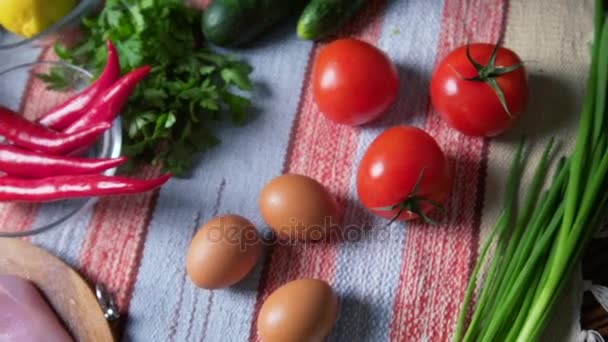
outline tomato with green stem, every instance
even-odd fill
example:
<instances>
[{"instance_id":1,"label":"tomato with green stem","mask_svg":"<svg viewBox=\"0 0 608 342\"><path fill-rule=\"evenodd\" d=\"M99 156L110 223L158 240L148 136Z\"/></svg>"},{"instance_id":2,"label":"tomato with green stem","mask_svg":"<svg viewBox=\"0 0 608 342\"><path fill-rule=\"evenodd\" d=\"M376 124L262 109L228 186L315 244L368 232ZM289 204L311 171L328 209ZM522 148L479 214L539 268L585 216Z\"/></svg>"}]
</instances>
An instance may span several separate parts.
<instances>
[{"instance_id":1,"label":"tomato with green stem","mask_svg":"<svg viewBox=\"0 0 608 342\"><path fill-rule=\"evenodd\" d=\"M387 130L378 136L370 146L363 157L359 167L357 178L357 188L360 199L364 206L381 217L393 220L408 220L420 218L429 223L437 223L427 215L431 210L439 208L449 195L452 181L448 161L443 151L434 139L424 131L416 127L404 126L397 126Z\"/></svg>"},{"instance_id":2,"label":"tomato with green stem","mask_svg":"<svg viewBox=\"0 0 608 342\"><path fill-rule=\"evenodd\" d=\"M451 52L437 67L431 79L430 95L434 107L451 126L467 135L491 137L501 134L512 126L524 111L527 104L529 88L526 71L520 58L513 51L497 45L477 43L463 46Z\"/></svg>"}]
</instances>

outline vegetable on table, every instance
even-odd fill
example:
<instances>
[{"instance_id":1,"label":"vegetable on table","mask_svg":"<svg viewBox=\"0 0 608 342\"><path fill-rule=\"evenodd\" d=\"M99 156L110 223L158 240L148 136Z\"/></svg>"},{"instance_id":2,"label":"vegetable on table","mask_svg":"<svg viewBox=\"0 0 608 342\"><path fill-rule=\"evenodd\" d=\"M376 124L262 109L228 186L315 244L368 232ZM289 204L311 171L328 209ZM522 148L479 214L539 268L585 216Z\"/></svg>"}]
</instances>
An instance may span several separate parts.
<instances>
[{"instance_id":1,"label":"vegetable on table","mask_svg":"<svg viewBox=\"0 0 608 342\"><path fill-rule=\"evenodd\" d=\"M144 66L130 72L121 78L103 92L95 99L87 112L66 128L63 132L68 133L72 133L77 132L99 123L107 122L111 123L117 117L129 98L133 93L138 85L150 72L151 68L148 66Z\"/></svg>"},{"instance_id":2,"label":"vegetable on table","mask_svg":"<svg viewBox=\"0 0 608 342\"><path fill-rule=\"evenodd\" d=\"M207 40L214 44L222 46L232 46L242 44L249 42L261 34L280 21L302 8L304 0L277 1L271 0L214 0L212 4L204 11L202 18L202 30Z\"/></svg>"},{"instance_id":3,"label":"vegetable on table","mask_svg":"<svg viewBox=\"0 0 608 342\"><path fill-rule=\"evenodd\" d=\"M73 198L100 196L135 194L150 191L160 187L164 184L172 177L169 173L153 179L144 180L115 176L93 175L80 175L58 176L50 177L39 179L25 179L6 176L0 178L0 201L27 202L47 202Z\"/></svg>"},{"instance_id":4,"label":"vegetable on table","mask_svg":"<svg viewBox=\"0 0 608 342\"><path fill-rule=\"evenodd\" d=\"M44 0L2 0L0 3L0 26L11 32L24 37L30 38L42 32L60 20L70 12L77 4L77 0L56 0L52 1Z\"/></svg>"},{"instance_id":5,"label":"vegetable on table","mask_svg":"<svg viewBox=\"0 0 608 342\"><path fill-rule=\"evenodd\" d=\"M69 134L63 133L58 133L50 130L45 127L27 120L21 116L4 107L0 107L0 136L17 145L32 150L54 155L64 155L81 148L89 146L102 134L111 127L110 123L104 122L97 124L77 132Z\"/></svg>"},{"instance_id":6,"label":"vegetable on table","mask_svg":"<svg viewBox=\"0 0 608 342\"><path fill-rule=\"evenodd\" d=\"M353 125L362 125L370 122L378 118L386 112L396 99L399 88L399 78L397 68L381 50L370 44L360 40L350 38L337 40L322 48L315 60L313 68L312 80L313 94L320 111L329 119L340 124Z\"/></svg>"},{"instance_id":7,"label":"vegetable on table","mask_svg":"<svg viewBox=\"0 0 608 342\"><path fill-rule=\"evenodd\" d=\"M434 209L441 208L441 204L447 199L451 189L452 180L447 158L435 140L428 134L419 128L407 126L396 126L385 131L374 140L365 153L360 163L357 176L357 188L359 197L364 206L379 216L393 220L409 220L419 218L430 224L437 223L426 214Z\"/></svg>"},{"instance_id":8,"label":"vegetable on table","mask_svg":"<svg viewBox=\"0 0 608 342\"><path fill-rule=\"evenodd\" d=\"M336 31L341 27L349 20L356 15L367 2L364 0L311 0L304 10L298 22L297 29L297 34L301 39L310 40L317 40L323 38Z\"/></svg>"},{"instance_id":9,"label":"vegetable on table","mask_svg":"<svg viewBox=\"0 0 608 342\"><path fill-rule=\"evenodd\" d=\"M432 104L444 119L454 128L467 135L491 137L501 134L512 126L524 111L527 104L529 89L526 71L520 58L512 51L497 45L476 43L463 46L456 49L441 61L432 76L430 90Z\"/></svg>"},{"instance_id":10,"label":"vegetable on table","mask_svg":"<svg viewBox=\"0 0 608 342\"><path fill-rule=\"evenodd\" d=\"M97 73L105 66L105 43L108 38L113 41L119 53L123 73L129 72L143 65L149 65L153 67L148 77L142 81L121 112L124 130L123 139L123 151L134 163L142 161L161 164L163 168L177 175L182 175L189 171L197 154L203 152L219 143L216 133L218 122L228 119L238 126L247 122L250 103L247 95L254 87L249 77L253 69L248 64L238 61L234 57L222 55L204 47L203 42L196 32L200 32L200 13L184 5L183 0L107 0L103 9L92 17L83 19L82 27L87 39L69 49L57 45L60 58L70 63L82 66ZM273 6L285 6L281 3L273 2ZM52 86L54 80L48 80L47 85Z\"/></svg>"},{"instance_id":11,"label":"vegetable on table","mask_svg":"<svg viewBox=\"0 0 608 342\"><path fill-rule=\"evenodd\" d=\"M89 174L99 173L106 170L120 166L127 161L127 157L109 158L86 158L68 157L47 155L22 149L14 146L4 144L0 144L0 171L12 177L35 178L43 178L51 176Z\"/></svg>"},{"instance_id":12,"label":"vegetable on table","mask_svg":"<svg viewBox=\"0 0 608 342\"><path fill-rule=\"evenodd\" d=\"M71 98L67 101L53 108L42 116L37 122L42 125L57 131L62 131L81 117L89 110L97 97L107 89L111 87L120 77L120 70L119 57L113 43L108 39L106 43L107 55L107 61L104 70L96 81L90 86L80 93Z\"/></svg>"},{"instance_id":13,"label":"vegetable on table","mask_svg":"<svg viewBox=\"0 0 608 342\"><path fill-rule=\"evenodd\" d=\"M150 73L151 67L144 66L134 70L117 80L119 73L118 55L112 43L107 40L108 61L100 79L82 93L55 108L38 123L32 122L5 107L0 107L0 135L17 146L0 143L0 201L46 202L83 197L132 194L153 190L161 186L171 178L171 173L149 180L141 180L122 177L99 175L102 171L119 166L127 161L126 157L112 158L82 158L54 156L85 150L109 127L138 85ZM68 126L61 132L53 131L42 124L60 127Z\"/></svg>"},{"instance_id":14,"label":"vegetable on table","mask_svg":"<svg viewBox=\"0 0 608 342\"><path fill-rule=\"evenodd\" d=\"M586 95L583 105L575 147L571 157L561 159L556 168L556 172L546 191L542 191L551 158L555 154L552 141L548 144L538 165L531 184L527 188L523 206L518 210L516 201L519 182L524 165L522 146L515 156L509 177L504 209L492 232L484 244L468 286L454 336L454 341L512 341L523 342L538 341L564 289L588 242L600 226L608 205L608 144L606 93L608 86L608 20L606 20L603 0L596 0L595 5L595 32ZM479 280L485 278L471 315L468 310L473 300L473 294ZM493 257L489 258L488 249L495 243L496 249Z\"/></svg>"}]
</instances>

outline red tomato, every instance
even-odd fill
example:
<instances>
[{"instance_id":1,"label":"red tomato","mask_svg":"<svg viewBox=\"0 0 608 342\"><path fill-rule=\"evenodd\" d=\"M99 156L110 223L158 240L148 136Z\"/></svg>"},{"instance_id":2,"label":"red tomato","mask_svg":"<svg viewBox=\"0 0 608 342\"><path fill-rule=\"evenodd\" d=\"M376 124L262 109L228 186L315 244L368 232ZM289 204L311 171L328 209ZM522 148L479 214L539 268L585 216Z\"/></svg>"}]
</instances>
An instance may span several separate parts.
<instances>
[{"instance_id":1,"label":"red tomato","mask_svg":"<svg viewBox=\"0 0 608 342\"><path fill-rule=\"evenodd\" d=\"M451 177L447 159L437 142L428 134L419 128L406 126L397 126L387 130L377 137L367 150L360 164L357 181L358 193L363 205L377 214L388 219L394 218L398 213L400 209L386 210L378 210L401 204L418 205L423 213L427 213L435 207L426 200L440 204L447 199L451 186ZM406 210L399 216L399 220L409 220L420 216L411 210ZM418 190L414 189L419 181Z\"/></svg>"},{"instance_id":2,"label":"red tomato","mask_svg":"<svg viewBox=\"0 0 608 342\"><path fill-rule=\"evenodd\" d=\"M432 76L431 85L431 100L436 109L451 126L468 135L489 137L498 135L511 127L524 110L527 104L529 87L525 68L522 66L513 71L494 77L504 95L510 114L506 111L496 92L487 82L467 80L464 78L471 78L481 75L474 65L467 57L465 45L450 53L439 65ZM479 64L484 65L488 63L495 45L489 44L470 44L469 47L472 58ZM496 61L494 65L498 68L506 68L522 63L521 59L511 50L504 48L499 48L497 52Z\"/></svg>"},{"instance_id":3,"label":"red tomato","mask_svg":"<svg viewBox=\"0 0 608 342\"><path fill-rule=\"evenodd\" d=\"M396 98L399 86L398 73L395 66L382 51L370 44L356 39L340 39L329 44L320 51L317 57L313 68L312 81L314 97L320 110L329 119L342 124L353 125L361 125L369 122L377 118L387 111Z\"/></svg>"}]
</instances>

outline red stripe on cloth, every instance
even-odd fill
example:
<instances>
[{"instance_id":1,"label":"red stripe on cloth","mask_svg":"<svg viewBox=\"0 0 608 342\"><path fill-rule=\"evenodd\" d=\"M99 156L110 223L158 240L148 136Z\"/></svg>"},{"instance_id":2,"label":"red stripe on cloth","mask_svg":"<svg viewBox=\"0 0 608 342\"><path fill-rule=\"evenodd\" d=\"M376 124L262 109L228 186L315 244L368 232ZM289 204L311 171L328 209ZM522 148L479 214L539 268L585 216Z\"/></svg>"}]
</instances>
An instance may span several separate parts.
<instances>
[{"instance_id":1,"label":"red stripe on cloth","mask_svg":"<svg viewBox=\"0 0 608 342\"><path fill-rule=\"evenodd\" d=\"M140 195L120 197L111 197L102 199L95 205L93 212L80 254L80 270L92 283L103 282L112 294L121 312L128 312L129 304L131 299L143 252L143 247L147 233L150 219L158 196L158 192L152 192ZM159 168L148 167L136 173L133 177L150 178L160 174ZM63 38L63 43L70 46L79 39L79 33L75 32ZM43 60L57 60L53 49L48 49ZM117 329L120 336L125 320L122 320Z\"/></svg>"},{"instance_id":2,"label":"red stripe on cloth","mask_svg":"<svg viewBox=\"0 0 608 342\"><path fill-rule=\"evenodd\" d=\"M336 196L342 211L346 210L348 193L354 167L354 159L359 139L359 128L339 125L327 120L318 110L314 102L311 81L311 71L314 60L322 46L319 44L314 47L309 61L300 105L292 131L284 169L285 173L295 173L307 175L321 182ZM257 341L256 318L262 303L275 289L289 281L301 278L314 278L323 279L331 283L333 281L337 250L335 243L302 243L294 245L276 245L267 259L261 278L257 302L255 307L250 340ZM385 7L386 0L374 0L349 27L345 28L341 36L352 36L375 44L380 36L383 20L382 13Z\"/></svg>"},{"instance_id":3,"label":"red stripe on cloth","mask_svg":"<svg viewBox=\"0 0 608 342\"><path fill-rule=\"evenodd\" d=\"M141 259L148 223L158 193L151 193L137 196L106 198L99 201L94 210L81 252L81 267L83 272L93 282L102 281L115 295L115 299L121 311L127 311ZM28 100L23 102L24 112L28 118L33 119L55 104L68 97L68 93L59 98L56 93L49 94L41 80L32 80L29 93L36 96L27 96ZM13 221L17 218L24 217L20 226L30 226L35 216L36 205L21 206L23 214L12 212L10 216ZM52 48L47 48L41 55L41 60L58 60ZM160 173L157 169L148 168L136 176L148 178ZM64 43L70 44L78 38L75 34L65 38Z\"/></svg>"},{"instance_id":4,"label":"red stripe on cloth","mask_svg":"<svg viewBox=\"0 0 608 342\"><path fill-rule=\"evenodd\" d=\"M471 270L471 260L475 258L478 246L479 225L482 206L478 203L483 200L483 182L485 162L487 155L487 140L467 137L453 130L430 107L424 127L439 143L449 157L454 183L451 197L447 205L449 217L447 224L440 227L431 227L415 222L409 224L401 273L394 306L394 314L391 326L391 341L442 341L450 339ZM453 49L470 41L497 42L503 27L507 0L446 0L437 55L437 63Z\"/></svg>"},{"instance_id":5,"label":"red stripe on cloth","mask_svg":"<svg viewBox=\"0 0 608 342\"><path fill-rule=\"evenodd\" d=\"M117 305L122 312L128 311L143 251L143 247L148 230L149 221L159 192L152 192L141 195L109 198L101 199L95 207L87 234L85 238L80 257L81 270L92 283L103 282L113 294ZM148 167L134 176L142 178L150 178L159 174L158 168Z\"/></svg>"},{"instance_id":6,"label":"red stripe on cloth","mask_svg":"<svg viewBox=\"0 0 608 342\"><path fill-rule=\"evenodd\" d=\"M23 203L2 203L0 206L0 232L11 233L25 232L31 229L33 223L39 207L35 204Z\"/></svg>"}]
</instances>

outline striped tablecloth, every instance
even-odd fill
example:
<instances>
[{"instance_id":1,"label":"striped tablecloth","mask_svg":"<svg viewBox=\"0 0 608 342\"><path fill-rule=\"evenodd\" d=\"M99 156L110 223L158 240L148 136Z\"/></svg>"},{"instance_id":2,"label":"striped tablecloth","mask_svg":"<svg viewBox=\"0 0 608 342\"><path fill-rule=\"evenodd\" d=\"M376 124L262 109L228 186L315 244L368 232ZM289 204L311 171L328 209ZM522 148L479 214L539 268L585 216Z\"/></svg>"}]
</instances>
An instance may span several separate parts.
<instances>
[{"instance_id":1,"label":"striped tablecloth","mask_svg":"<svg viewBox=\"0 0 608 342\"><path fill-rule=\"evenodd\" d=\"M247 127L226 129L220 133L224 143L203 156L190 178L172 180L160 192L135 197L102 199L89 213L61 228L32 238L34 242L66 260L93 282L103 281L113 293L125 317L117 328L118 336L129 341L256 341L255 317L264 299L279 286L290 280L306 277L323 278L332 284L341 298L340 318L329 340L354 341L448 341L453 329L466 284L482 238L496 218L507 170L517 139L525 133L535 145L531 159L538 158L540 146L550 136L557 136L569 144L577 122L588 62L588 43L592 33L592 0L370 0L366 9L341 35L361 38L382 48L399 67L401 84L399 100L381 121L358 129L329 123L315 106L310 85L311 64L322 45L297 40L291 26L272 34L261 44L238 52L255 66L256 92L253 97L260 114ZM207 291L196 288L185 276L184 258L191 238L201 224L219 213L238 213L263 226L256 199L266 181L285 172L303 173L319 180L337 196L343 213L343 223L378 227L386 222L371 215L358 204L355 183L356 167L367 146L385 128L398 124L417 125L433 135L449 156L455 186L447 206L449 218L444 226L432 227L416 222L369 230L364 236L351 237L337 243L320 243L268 248L264 258L246 280L227 290ZM494 140L466 137L449 128L428 103L429 78L436 63L452 49L468 42L494 42L504 35L505 45L517 51L529 66L532 95L529 109L518 126L506 135ZM36 207L15 212L10 205L0 206L0 224L26 228L41 218ZM53 59L52 52L29 48L0 53L1 67L33 59ZM36 101L34 89L26 101ZM140 171L147 175L158 171L151 169Z\"/></svg>"}]
</instances>

